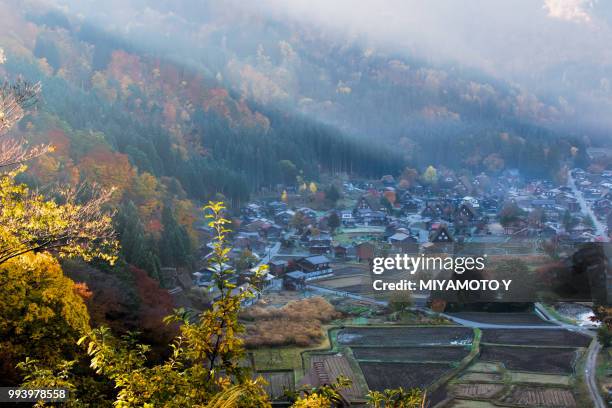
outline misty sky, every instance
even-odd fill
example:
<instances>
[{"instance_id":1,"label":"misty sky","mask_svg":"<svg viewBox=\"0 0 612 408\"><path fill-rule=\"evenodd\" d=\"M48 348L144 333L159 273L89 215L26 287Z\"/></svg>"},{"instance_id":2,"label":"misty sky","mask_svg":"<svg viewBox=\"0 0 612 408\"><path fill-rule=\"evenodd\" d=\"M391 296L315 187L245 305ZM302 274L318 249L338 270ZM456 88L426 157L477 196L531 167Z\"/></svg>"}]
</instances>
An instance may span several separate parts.
<instances>
[{"instance_id":1,"label":"misty sky","mask_svg":"<svg viewBox=\"0 0 612 408\"><path fill-rule=\"evenodd\" d=\"M217 20L209 18L211 10L220 15L238 19L236 24L249 20L249 16L270 21L290 21L319 28L338 40L359 41L364 47L379 51L421 58L432 64L457 65L481 70L487 74L527 88L537 95L554 100L567 99L583 109L581 120L594 123L608 117L612 104L612 0L363 0L264 0L253 2L232 0L204 5L200 0L180 0L169 2L154 0L109 0L102 9L95 0L54 0L69 13L95 21L106 28L122 33L128 39L134 32L145 33L152 43L163 37L167 43L183 46L186 38L197 38L218 29ZM612 128L612 119L605 125Z\"/></svg>"},{"instance_id":2,"label":"misty sky","mask_svg":"<svg viewBox=\"0 0 612 408\"><path fill-rule=\"evenodd\" d=\"M339 35L366 40L373 45L394 51L417 52L429 59L457 61L484 69L490 73L523 74L529 70L571 61L584 61L607 64L612 62L612 32L610 24L612 20L612 2L605 0L439 0L418 1L412 0L264 0L253 2L236 2L231 0L226 2L228 10L248 7L251 12L277 18L288 18L306 23L319 25ZM185 20L186 29L193 28L192 23L198 19L206 22L208 7L198 9L198 1L176 2L189 3L188 7L173 7L173 2L132 0L107 2L108 6L101 9L98 2L89 0L56 0L56 4L67 5L71 13L97 19L103 24L125 30L147 27L154 28L158 25ZM224 3L218 2L218 9Z\"/></svg>"},{"instance_id":3,"label":"misty sky","mask_svg":"<svg viewBox=\"0 0 612 408\"><path fill-rule=\"evenodd\" d=\"M488 73L519 78L556 65L570 62L604 64L612 63L612 34L607 13L612 5L586 0L466 0L462 1L444 0L415 1L411 0L362 0L357 2L349 0L295 0L291 1L265 0L265 11L276 17L287 17L321 25L340 34L369 41L374 45L396 51L418 54L434 61L455 61L482 69Z\"/></svg>"}]
</instances>

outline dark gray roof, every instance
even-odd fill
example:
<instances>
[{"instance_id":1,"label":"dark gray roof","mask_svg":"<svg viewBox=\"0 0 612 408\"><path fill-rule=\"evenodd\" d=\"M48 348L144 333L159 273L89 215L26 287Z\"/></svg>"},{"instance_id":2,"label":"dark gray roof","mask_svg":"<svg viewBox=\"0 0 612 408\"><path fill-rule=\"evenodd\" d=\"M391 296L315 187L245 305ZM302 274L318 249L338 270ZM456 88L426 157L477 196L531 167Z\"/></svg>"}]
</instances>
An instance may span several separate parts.
<instances>
[{"instance_id":1,"label":"dark gray roof","mask_svg":"<svg viewBox=\"0 0 612 408\"><path fill-rule=\"evenodd\" d=\"M305 273L301 271L294 271L286 274L286 276L287 276L294 279L301 279L305 277Z\"/></svg>"},{"instance_id":2,"label":"dark gray roof","mask_svg":"<svg viewBox=\"0 0 612 408\"><path fill-rule=\"evenodd\" d=\"M314 256L306 258L304 260L314 265L326 263L330 263L331 262L326 256L320 255L316 255L318 256Z\"/></svg>"}]
</instances>

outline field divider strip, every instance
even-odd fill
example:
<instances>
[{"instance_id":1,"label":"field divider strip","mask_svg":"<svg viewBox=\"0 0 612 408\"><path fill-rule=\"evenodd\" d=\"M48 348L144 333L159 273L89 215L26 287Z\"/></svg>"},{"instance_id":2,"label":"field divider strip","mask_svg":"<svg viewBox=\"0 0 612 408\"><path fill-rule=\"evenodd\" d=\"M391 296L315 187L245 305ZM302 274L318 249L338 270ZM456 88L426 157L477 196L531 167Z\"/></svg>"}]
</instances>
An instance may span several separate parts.
<instances>
[{"instance_id":1,"label":"field divider strip","mask_svg":"<svg viewBox=\"0 0 612 408\"><path fill-rule=\"evenodd\" d=\"M453 378L470 365L480 352L480 343L482 332L479 328L474 328L473 331L474 335L473 337L471 349L469 354L461 360L457 367L453 368L443 375L437 380L427 387L428 394L432 394L447 383ZM439 406L443 406L444 404L440 402Z\"/></svg>"},{"instance_id":2,"label":"field divider strip","mask_svg":"<svg viewBox=\"0 0 612 408\"><path fill-rule=\"evenodd\" d=\"M531 345L509 344L499 343L481 342L480 344L484 346L491 346L521 348L531 348L536 349L540 348L551 349L577 349L586 348L581 346L559 345Z\"/></svg>"},{"instance_id":3,"label":"field divider strip","mask_svg":"<svg viewBox=\"0 0 612 408\"><path fill-rule=\"evenodd\" d=\"M395 359L392 361L387 361L376 359L354 359L360 363L373 363L396 364L435 364L446 365L450 366L455 363L458 361L445 361L437 360L433 361L427 360L399 360Z\"/></svg>"}]
</instances>

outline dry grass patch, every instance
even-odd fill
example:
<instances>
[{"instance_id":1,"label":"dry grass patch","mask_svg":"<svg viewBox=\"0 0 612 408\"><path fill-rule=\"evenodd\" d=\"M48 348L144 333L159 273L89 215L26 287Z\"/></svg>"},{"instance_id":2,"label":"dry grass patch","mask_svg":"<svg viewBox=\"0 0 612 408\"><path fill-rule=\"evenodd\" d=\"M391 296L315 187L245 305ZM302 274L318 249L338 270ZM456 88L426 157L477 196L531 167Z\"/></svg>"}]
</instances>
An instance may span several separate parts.
<instances>
[{"instance_id":1,"label":"dry grass patch","mask_svg":"<svg viewBox=\"0 0 612 408\"><path fill-rule=\"evenodd\" d=\"M320 296L292 301L281 307L266 307L256 306L245 311L241 317L248 322L246 326L246 347L278 346L295 345L302 347L309 347L320 343L324 339L323 324L339 316L333 305Z\"/></svg>"}]
</instances>

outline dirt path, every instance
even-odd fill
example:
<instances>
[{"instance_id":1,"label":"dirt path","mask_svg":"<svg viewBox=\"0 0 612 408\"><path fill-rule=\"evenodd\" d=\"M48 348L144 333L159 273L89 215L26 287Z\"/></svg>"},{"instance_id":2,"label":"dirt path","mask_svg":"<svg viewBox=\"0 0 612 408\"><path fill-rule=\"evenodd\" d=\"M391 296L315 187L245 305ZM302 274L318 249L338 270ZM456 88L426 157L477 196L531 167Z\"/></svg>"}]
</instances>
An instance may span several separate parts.
<instances>
[{"instance_id":1,"label":"dirt path","mask_svg":"<svg viewBox=\"0 0 612 408\"><path fill-rule=\"evenodd\" d=\"M584 370L585 380L595 407L598 408L604 408L607 406L601 397L595 376L596 372L596 366L597 356L601 348L601 347L597 339L594 339L591 344L588 350L588 354Z\"/></svg>"}]
</instances>

